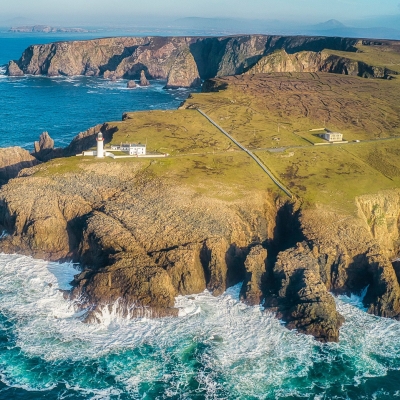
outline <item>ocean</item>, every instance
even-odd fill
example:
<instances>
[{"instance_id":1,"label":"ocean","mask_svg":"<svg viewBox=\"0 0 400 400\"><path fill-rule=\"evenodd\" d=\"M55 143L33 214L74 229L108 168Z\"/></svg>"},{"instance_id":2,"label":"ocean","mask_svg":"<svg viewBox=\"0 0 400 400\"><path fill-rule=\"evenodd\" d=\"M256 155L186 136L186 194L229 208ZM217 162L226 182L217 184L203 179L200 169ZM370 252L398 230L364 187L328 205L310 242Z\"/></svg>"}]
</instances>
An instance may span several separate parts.
<instances>
[{"instance_id":1,"label":"ocean","mask_svg":"<svg viewBox=\"0 0 400 400\"><path fill-rule=\"evenodd\" d=\"M151 86L127 89L127 80L118 80L114 82L100 78L90 78L78 76L72 77L59 77L51 78L34 76L7 78L5 74L7 62L11 59L18 59L25 48L32 44L42 44L54 41L93 38L94 34L76 36L71 34L57 35L35 34L12 34L0 31L0 147L19 146L33 151L33 142L38 139L42 131L47 131L54 140L57 147L67 146L75 135L95 125L108 121L117 121L121 120L123 112L156 109L173 109L178 107L183 100L187 98L189 90L184 89L172 90L163 90L166 82L160 81L153 81Z\"/></svg>"},{"instance_id":2,"label":"ocean","mask_svg":"<svg viewBox=\"0 0 400 400\"><path fill-rule=\"evenodd\" d=\"M83 324L73 304L64 298L61 290L67 289L79 265L52 263L24 256L0 254L0 400L67 399L115 400L134 399L315 399L400 399L400 322L367 314L363 308L361 296L335 297L338 309L346 321L340 330L340 343L320 344L311 337L287 330L282 322L258 307L249 307L239 302L240 283L217 298L206 292L190 296L180 296L175 299L180 315L175 318L125 320L118 313L116 307L112 310L104 309L99 315L100 324ZM124 111L175 108L188 95L187 91L167 91L162 89L164 82L158 82L148 88L126 89L126 81L109 82L98 78L52 78L34 77L12 78L0 76L0 146L19 145L29 149L42 131L47 130L59 146L67 145L76 133L100 122L119 119ZM59 40L56 36L12 35L0 32L0 66L11 58L18 58L23 49L32 43Z\"/></svg>"}]
</instances>

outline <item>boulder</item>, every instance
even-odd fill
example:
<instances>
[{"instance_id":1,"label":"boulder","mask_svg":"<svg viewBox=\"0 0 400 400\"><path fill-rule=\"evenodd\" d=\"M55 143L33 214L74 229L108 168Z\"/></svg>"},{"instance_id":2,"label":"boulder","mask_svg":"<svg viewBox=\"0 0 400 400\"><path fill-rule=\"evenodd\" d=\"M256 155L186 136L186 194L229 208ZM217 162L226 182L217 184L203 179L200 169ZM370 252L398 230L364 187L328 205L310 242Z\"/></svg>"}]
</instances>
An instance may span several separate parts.
<instances>
[{"instance_id":1,"label":"boulder","mask_svg":"<svg viewBox=\"0 0 400 400\"><path fill-rule=\"evenodd\" d=\"M135 81L133 80L129 80L127 83L127 88L132 89L130 88L135 88L137 86Z\"/></svg>"}]
</instances>

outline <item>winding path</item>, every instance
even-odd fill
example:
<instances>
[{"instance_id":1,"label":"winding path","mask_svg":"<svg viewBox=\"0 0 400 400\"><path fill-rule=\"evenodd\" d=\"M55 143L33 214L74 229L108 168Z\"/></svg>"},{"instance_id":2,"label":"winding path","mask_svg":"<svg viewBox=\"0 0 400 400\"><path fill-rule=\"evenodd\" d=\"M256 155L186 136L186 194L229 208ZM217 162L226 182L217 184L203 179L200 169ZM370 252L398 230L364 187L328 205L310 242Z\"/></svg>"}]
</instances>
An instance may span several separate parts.
<instances>
[{"instance_id":1,"label":"winding path","mask_svg":"<svg viewBox=\"0 0 400 400\"><path fill-rule=\"evenodd\" d=\"M272 173L261 161L257 156L245 147L235 139L201 110L197 109L198 112L202 115L212 124L226 136L242 150L248 154L263 170L271 179L285 194L291 198L293 198L293 196L289 190L278 181L278 180Z\"/></svg>"}]
</instances>

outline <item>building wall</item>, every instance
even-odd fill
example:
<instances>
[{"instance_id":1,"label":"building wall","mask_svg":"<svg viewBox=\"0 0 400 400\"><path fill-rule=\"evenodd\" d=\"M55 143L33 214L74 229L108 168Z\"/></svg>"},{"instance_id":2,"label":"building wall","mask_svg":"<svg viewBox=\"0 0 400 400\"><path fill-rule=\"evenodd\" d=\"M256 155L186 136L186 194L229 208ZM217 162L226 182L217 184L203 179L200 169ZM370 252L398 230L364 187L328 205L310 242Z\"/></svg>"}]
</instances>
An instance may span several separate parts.
<instances>
[{"instance_id":1,"label":"building wall","mask_svg":"<svg viewBox=\"0 0 400 400\"><path fill-rule=\"evenodd\" d=\"M343 139L343 135L339 133L326 133L321 136L326 140L331 141L342 141Z\"/></svg>"},{"instance_id":2,"label":"building wall","mask_svg":"<svg viewBox=\"0 0 400 400\"><path fill-rule=\"evenodd\" d=\"M131 147L129 150L129 154L132 155L145 155L146 153L146 148L144 147Z\"/></svg>"}]
</instances>

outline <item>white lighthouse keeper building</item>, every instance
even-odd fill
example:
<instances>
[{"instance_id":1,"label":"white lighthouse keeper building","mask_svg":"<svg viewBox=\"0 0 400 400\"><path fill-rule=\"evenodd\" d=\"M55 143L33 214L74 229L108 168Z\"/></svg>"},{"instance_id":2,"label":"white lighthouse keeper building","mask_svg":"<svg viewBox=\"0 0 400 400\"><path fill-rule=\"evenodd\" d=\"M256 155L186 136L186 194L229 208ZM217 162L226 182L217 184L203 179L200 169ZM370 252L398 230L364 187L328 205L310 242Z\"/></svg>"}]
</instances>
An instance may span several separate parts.
<instances>
[{"instance_id":1,"label":"white lighthouse keeper building","mask_svg":"<svg viewBox=\"0 0 400 400\"><path fill-rule=\"evenodd\" d=\"M103 132L99 132L97 136L97 150L96 157L99 158L104 158L104 139L102 133Z\"/></svg>"}]
</instances>

